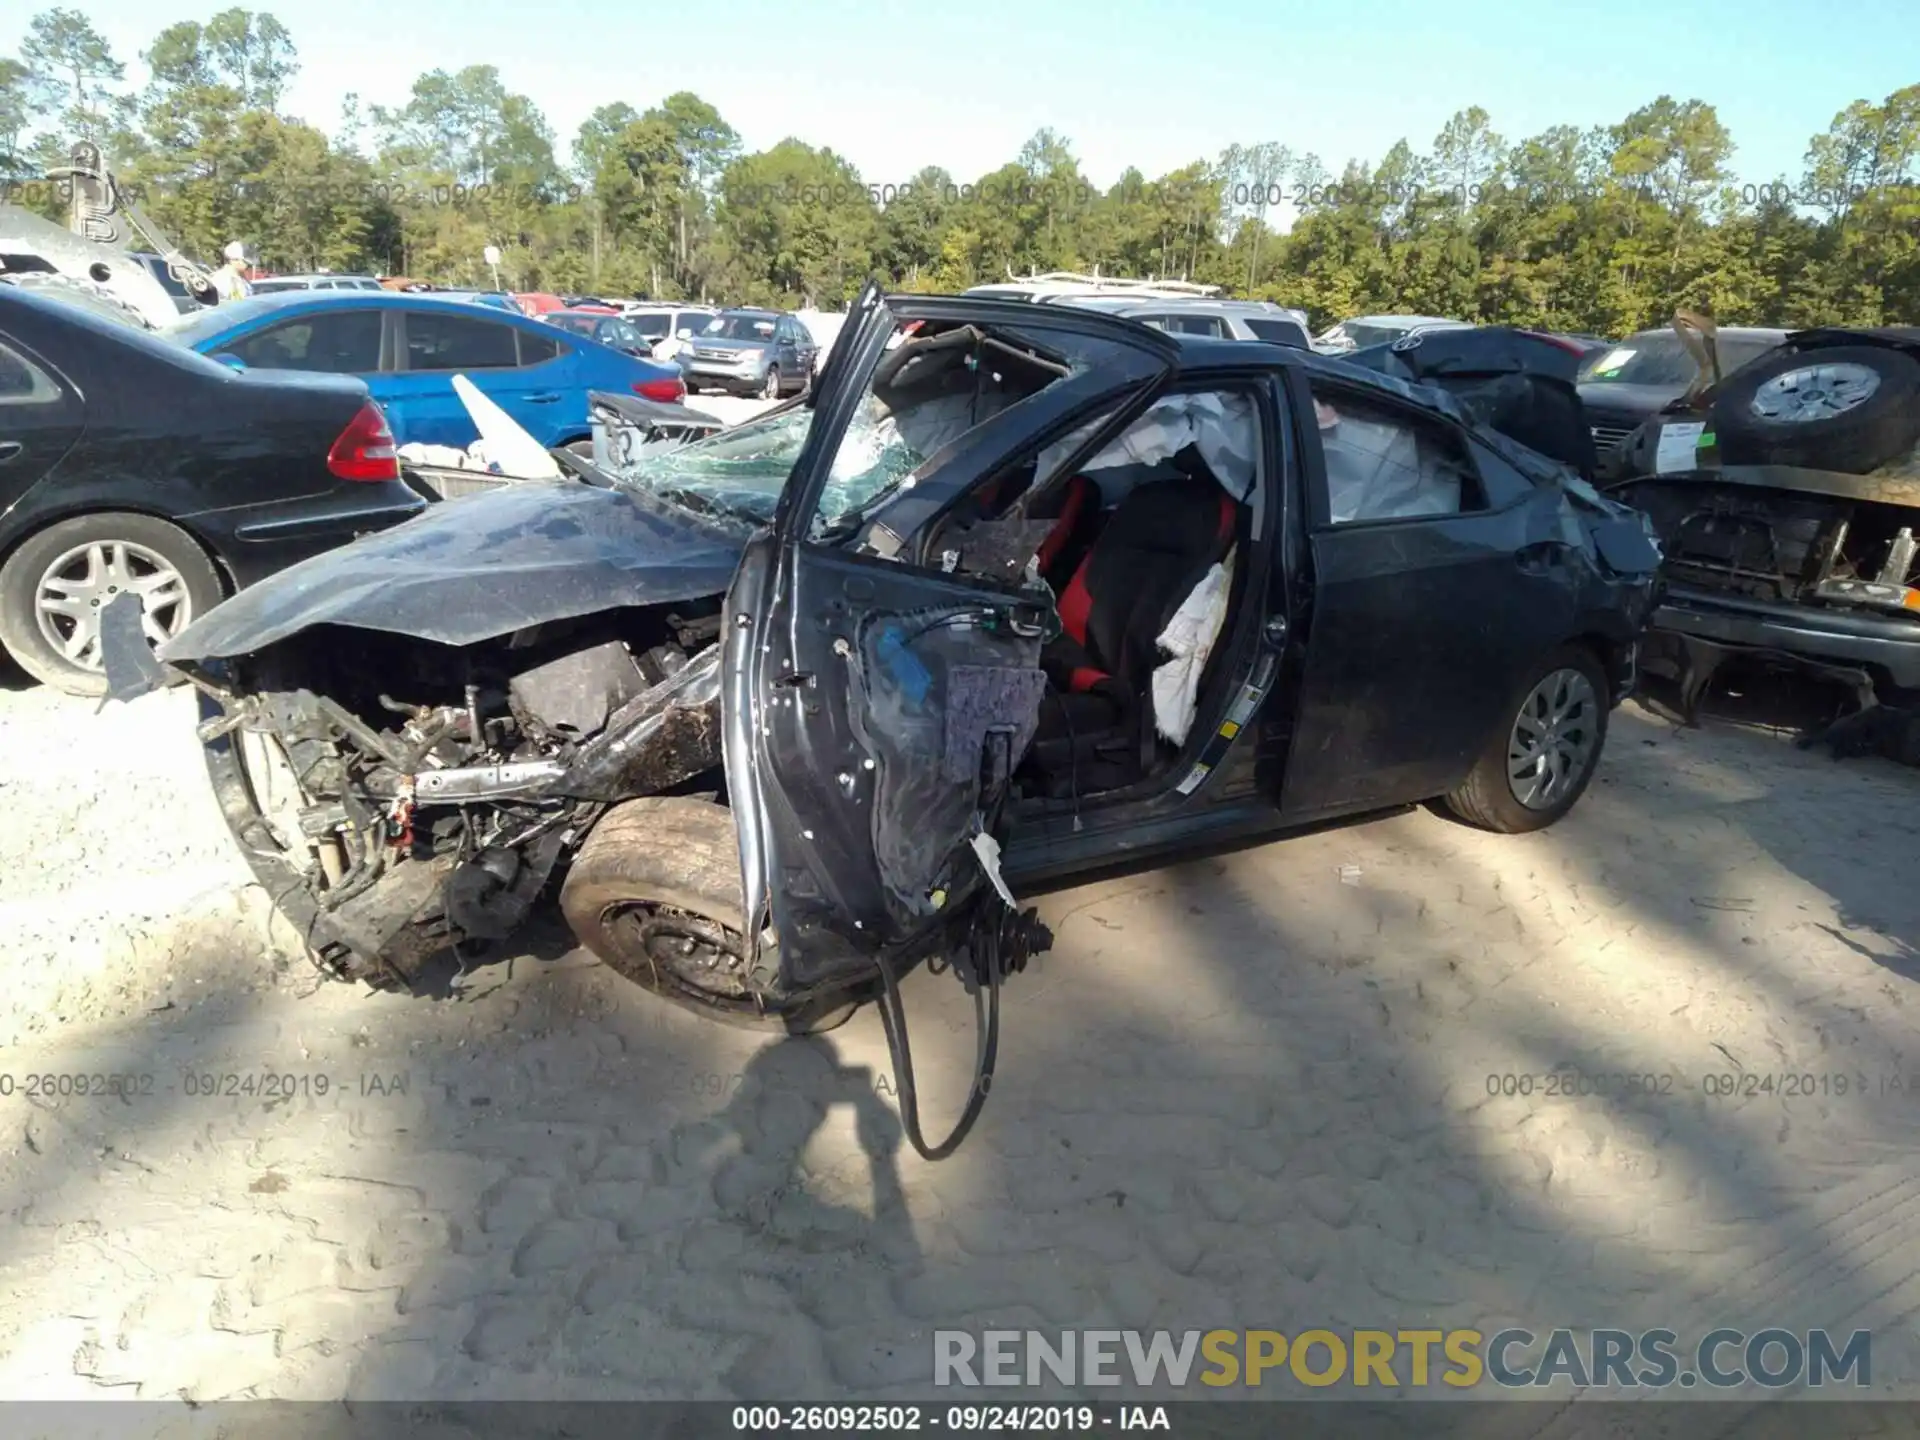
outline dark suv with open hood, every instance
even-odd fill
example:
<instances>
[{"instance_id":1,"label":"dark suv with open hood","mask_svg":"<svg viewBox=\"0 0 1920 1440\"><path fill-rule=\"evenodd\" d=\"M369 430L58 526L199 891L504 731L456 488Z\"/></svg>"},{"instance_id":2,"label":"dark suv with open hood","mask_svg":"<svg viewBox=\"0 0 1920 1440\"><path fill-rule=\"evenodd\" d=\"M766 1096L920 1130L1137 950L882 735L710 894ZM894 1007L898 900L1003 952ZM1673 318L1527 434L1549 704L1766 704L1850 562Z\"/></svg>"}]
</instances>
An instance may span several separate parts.
<instances>
[{"instance_id":1,"label":"dark suv with open hood","mask_svg":"<svg viewBox=\"0 0 1920 1440\"><path fill-rule=\"evenodd\" d=\"M451 940L506 936L558 875L561 909L580 940L623 976L705 1014L796 1029L821 1027L877 991L907 1065L896 980L919 959L945 957L995 1015L999 980L1048 938L1015 896L1127 858L1138 863L1433 799L1494 831L1534 831L1572 807L1598 766L1610 710L1629 690L1659 558L1641 517L1487 424L1442 390L1271 344L1189 339L1081 308L879 293L857 302L811 395L704 442L647 448L619 475L573 461L578 479L518 483L460 501L242 593L162 651L204 689L210 762L219 797L251 861L326 968L341 976L407 983Z\"/></svg>"},{"instance_id":2,"label":"dark suv with open hood","mask_svg":"<svg viewBox=\"0 0 1920 1440\"><path fill-rule=\"evenodd\" d=\"M1696 377L1696 366L1683 341L1672 328L1636 332L1614 346L1594 348L1580 368L1579 389L1597 452L1604 457L1619 448L1638 427L1683 397ZM1781 346L1789 332L1776 329L1724 327L1716 331L1721 369L1727 374Z\"/></svg>"}]
</instances>

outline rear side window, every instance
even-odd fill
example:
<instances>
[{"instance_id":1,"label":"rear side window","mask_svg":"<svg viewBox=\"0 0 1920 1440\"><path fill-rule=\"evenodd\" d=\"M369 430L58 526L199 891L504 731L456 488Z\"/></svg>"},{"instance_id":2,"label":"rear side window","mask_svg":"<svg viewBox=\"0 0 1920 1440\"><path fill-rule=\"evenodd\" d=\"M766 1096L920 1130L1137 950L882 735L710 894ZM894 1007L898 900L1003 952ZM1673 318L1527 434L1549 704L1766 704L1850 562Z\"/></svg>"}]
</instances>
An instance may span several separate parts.
<instances>
[{"instance_id":1,"label":"rear side window","mask_svg":"<svg viewBox=\"0 0 1920 1440\"><path fill-rule=\"evenodd\" d=\"M478 369L514 368L520 364L519 331L510 325L477 318L410 311L405 318L409 371L452 371Z\"/></svg>"},{"instance_id":2,"label":"rear side window","mask_svg":"<svg viewBox=\"0 0 1920 1440\"><path fill-rule=\"evenodd\" d=\"M23 355L0 342L0 405L24 405L54 403L60 398L60 389L53 379Z\"/></svg>"},{"instance_id":3,"label":"rear side window","mask_svg":"<svg viewBox=\"0 0 1920 1440\"><path fill-rule=\"evenodd\" d=\"M303 316L273 324L243 337L222 349L239 357L250 368L356 374L376 372L380 367L382 317L378 311L348 310Z\"/></svg>"},{"instance_id":4,"label":"rear side window","mask_svg":"<svg viewBox=\"0 0 1920 1440\"><path fill-rule=\"evenodd\" d=\"M518 345L519 365L528 366L544 363L558 358L564 347L557 339L533 334L525 331L514 330Z\"/></svg>"},{"instance_id":5,"label":"rear side window","mask_svg":"<svg viewBox=\"0 0 1920 1440\"><path fill-rule=\"evenodd\" d=\"M1330 517L1334 525L1450 515L1485 509L1481 488L1463 438L1447 425L1315 382L1312 386L1316 422L1325 459Z\"/></svg>"},{"instance_id":6,"label":"rear side window","mask_svg":"<svg viewBox=\"0 0 1920 1440\"><path fill-rule=\"evenodd\" d=\"M1245 322L1250 332L1260 340L1301 348L1308 348L1308 341L1304 331L1292 322L1269 319L1247 317Z\"/></svg>"},{"instance_id":7,"label":"rear side window","mask_svg":"<svg viewBox=\"0 0 1920 1440\"><path fill-rule=\"evenodd\" d=\"M1145 323L1169 333L1208 336L1219 338L1226 335L1225 327L1218 317L1187 314L1165 314L1142 318Z\"/></svg>"}]
</instances>

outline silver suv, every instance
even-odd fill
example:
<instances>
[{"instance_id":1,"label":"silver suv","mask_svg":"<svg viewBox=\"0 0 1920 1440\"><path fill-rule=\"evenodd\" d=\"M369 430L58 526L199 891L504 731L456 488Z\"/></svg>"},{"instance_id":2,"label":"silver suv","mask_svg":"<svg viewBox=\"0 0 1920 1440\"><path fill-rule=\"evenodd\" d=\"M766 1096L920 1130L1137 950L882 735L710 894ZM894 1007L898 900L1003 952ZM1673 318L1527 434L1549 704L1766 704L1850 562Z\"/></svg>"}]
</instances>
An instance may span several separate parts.
<instances>
[{"instance_id":1,"label":"silver suv","mask_svg":"<svg viewBox=\"0 0 1920 1440\"><path fill-rule=\"evenodd\" d=\"M1311 348L1305 314L1266 301L1193 299L1165 296L1153 298L1061 294L1042 298L1042 303L1073 305L1137 320L1169 333L1262 341L1303 349Z\"/></svg>"}]
</instances>

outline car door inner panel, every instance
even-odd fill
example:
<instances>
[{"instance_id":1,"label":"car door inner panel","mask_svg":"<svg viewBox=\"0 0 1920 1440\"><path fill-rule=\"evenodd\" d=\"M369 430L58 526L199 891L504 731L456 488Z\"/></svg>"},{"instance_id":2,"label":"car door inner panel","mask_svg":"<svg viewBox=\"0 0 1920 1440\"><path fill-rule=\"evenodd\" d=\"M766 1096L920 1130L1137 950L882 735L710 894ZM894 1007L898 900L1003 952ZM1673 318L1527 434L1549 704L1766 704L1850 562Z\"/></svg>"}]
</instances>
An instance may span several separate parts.
<instances>
[{"instance_id":1,"label":"car door inner panel","mask_svg":"<svg viewBox=\"0 0 1920 1440\"><path fill-rule=\"evenodd\" d=\"M877 614L860 622L849 657L850 721L876 772L871 826L876 862L890 916L903 931L915 928L973 893L984 876L967 843L994 815L1037 730L1046 677L1038 664L1044 633L1037 608L1029 624L994 606L946 607L914 612Z\"/></svg>"}]
</instances>

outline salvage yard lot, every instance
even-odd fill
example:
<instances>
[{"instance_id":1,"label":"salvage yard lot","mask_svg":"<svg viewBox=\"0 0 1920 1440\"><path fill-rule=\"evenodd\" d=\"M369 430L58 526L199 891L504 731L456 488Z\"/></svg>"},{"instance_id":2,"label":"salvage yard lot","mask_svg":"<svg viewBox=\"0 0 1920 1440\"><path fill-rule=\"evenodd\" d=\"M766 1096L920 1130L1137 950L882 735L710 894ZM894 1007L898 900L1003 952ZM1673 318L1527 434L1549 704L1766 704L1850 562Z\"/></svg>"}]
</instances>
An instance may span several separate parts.
<instances>
[{"instance_id":1,"label":"salvage yard lot","mask_svg":"<svg viewBox=\"0 0 1920 1440\"><path fill-rule=\"evenodd\" d=\"M233 848L202 773L185 693L97 710L0 674L0 950L10 962L0 1017L0 1392L12 1396L925 1397L935 1327L1649 1327L1874 1329L1873 1390L1920 1394L1911 1318L1920 1308L1920 1049L1911 1040L1920 964L1920 897L1912 883L1914 775L1877 760L1837 764L1724 723L1682 731L1629 702L1588 799L1551 832L1500 838L1418 813L1066 891L1041 902L1059 941L1007 995L1005 1055L982 1126L953 1162L923 1165L901 1141L882 1031L870 1009L824 1039L773 1043L671 1012L546 930L530 954L471 973L456 999L376 997L317 982ZM908 981L921 1080L940 1130L971 1063L972 1009L957 985L919 973ZM126 1076L132 1096L28 1098L29 1076ZM1813 1095L1708 1093L1739 1072L1814 1077ZM1548 1095L1539 1078L1560 1064L1609 1094Z\"/></svg>"}]
</instances>

